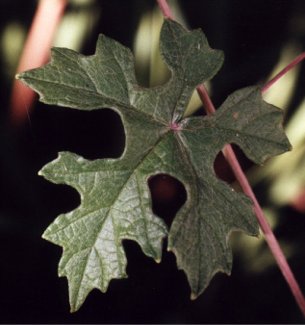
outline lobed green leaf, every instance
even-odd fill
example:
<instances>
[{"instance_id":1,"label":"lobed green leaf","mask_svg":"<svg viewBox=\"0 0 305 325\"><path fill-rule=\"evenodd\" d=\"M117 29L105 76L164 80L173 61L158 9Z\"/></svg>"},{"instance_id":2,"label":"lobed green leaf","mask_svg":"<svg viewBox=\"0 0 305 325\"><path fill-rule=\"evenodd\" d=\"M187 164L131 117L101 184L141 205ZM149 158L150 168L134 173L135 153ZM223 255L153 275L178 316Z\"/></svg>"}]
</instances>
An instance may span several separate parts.
<instances>
[{"instance_id":1,"label":"lobed green leaf","mask_svg":"<svg viewBox=\"0 0 305 325\"><path fill-rule=\"evenodd\" d=\"M38 92L45 103L85 110L111 108L120 114L125 128L126 147L120 159L102 159L90 161L69 152L61 152L57 159L45 166L39 173L53 183L71 185L81 194L81 204L77 209L59 216L46 230L42 237L64 248L59 267L59 275L68 277L71 310L76 311L80 307L91 290L96 287L105 293L111 279L126 277L126 258L122 243L125 238L136 241L146 255L160 262L162 250L162 239L168 235L168 249L176 254L178 267L185 271L190 284L193 298L202 293L215 273L220 271L231 273L232 255L228 242L231 231L241 230L251 235L258 235L258 227L249 198L235 191L215 176L213 165L216 156L226 143L236 143L242 148L248 157L256 162L261 163L267 158L288 150L290 146L281 126L282 115L280 110L262 101L259 87L251 87L239 90L230 96L212 117L182 117L195 86L213 77L223 64L223 53L210 48L204 34L199 30L190 32L174 21L164 20L160 40L161 53L172 74L170 80L164 85L152 89L140 87L136 81L132 54L128 49L103 35L99 37L95 55L87 57L67 49L53 49L51 62L44 67L22 73L17 77ZM186 188L187 199L174 220L169 233L163 220L153 214L148 178L159 173L166 173L180 180Z\"/></svg>"}]
</instances>

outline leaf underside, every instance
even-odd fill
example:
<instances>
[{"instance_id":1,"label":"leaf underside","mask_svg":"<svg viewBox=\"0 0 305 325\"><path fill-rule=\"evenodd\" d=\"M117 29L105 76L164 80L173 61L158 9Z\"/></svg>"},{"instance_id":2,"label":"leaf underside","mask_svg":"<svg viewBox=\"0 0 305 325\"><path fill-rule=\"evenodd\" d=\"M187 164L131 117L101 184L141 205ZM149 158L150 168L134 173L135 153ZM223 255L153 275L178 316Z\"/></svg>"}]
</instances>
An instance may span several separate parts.
<instances>
[{"instance_id":1,"label":"leaf underside","mask_svg":"<svg viewBox=\"0 0 305 325\"><path fill-rule=\"evenodd\" d=\"M96 287L105 293L111 279L126 277L126 258L121 240L128 239L136 241L146 255L161 261L162 239L168 235L168 249L176 255L178 268L185 271L190 285L193 299L202 293L215 273L221 271L230 274L232 262L232 254L227 240L233 230L241 230L250 235L258 235L258 228L250 200L244 195L236 192L214 174L213 164L216 156L226 143L234 143L240 146L248 157L257 163L287 150L291 147L281 127L282 115L279 109L263 101L258 87L250 87L234 92L211 117L183 117L191 95L197 85L211 79L219 70L223 62L223 55L221 51L211 49L202 31L198 30L189 32L176 22L166 19L161 30L160 41L161 54L171 73L171 79L165 84L155 88L144 88L138 85L135 77L133 57L130 50L103 35L99 36L95 55L84 56L66 48L53 48L51 62L44 67L21 73L18 78L39 93L41 102L83 110L111 108L119 114L123 122L126 138L126 147L120 159L100 159L91 161L70 152L61 152L57 159L46 165L39 173L53 183L70 185L80 193L81 203L77 209L59 216L45 231L43 238L63 247L63 254L59 264L59 275L68 277L71 310L76 311L80 307L91 290ZM187 194L187 201L177 214L169 231L162 219L153 214L148 179L157 173L166 173L176 178L184 184Z\"/></svg>"}]
</instances>

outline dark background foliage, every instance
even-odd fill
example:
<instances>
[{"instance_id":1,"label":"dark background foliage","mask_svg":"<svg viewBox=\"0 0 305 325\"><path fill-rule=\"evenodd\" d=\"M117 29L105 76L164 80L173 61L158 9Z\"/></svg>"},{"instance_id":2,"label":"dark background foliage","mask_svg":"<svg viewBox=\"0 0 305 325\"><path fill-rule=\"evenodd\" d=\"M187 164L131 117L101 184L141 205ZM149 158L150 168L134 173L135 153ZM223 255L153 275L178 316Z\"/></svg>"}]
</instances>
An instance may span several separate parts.
<instances>
[{"instance_id":1,"label":"dark background foliage","mask_svg":"<svg viewBox=\"0 0 305 325\"><path fill-rule=\"evenodd\" d=\"M72 188L52 184L37 175L38 169L57 156L58 151L68 150L82 155L87 158L118 157L124 148L124 132L119 117L109 110L97 111L89 113L37 104L25 124L17 128L8 124L10 89L12 82L0 74L1 99L0 122L0 245L1 249L0 270L0 322L5 323L205 323L300 323L304 321L276 265L261 274L247 273L239 255L235 253L232 276L217 275L204 294L195 301L189 299L190 292L184 273L177 270L174 256L164 250L162 263L158 264L146 257L134 242L124 242L128 259L128 279L112 281L107 293L103 294L96 290L91 293L82 308L77 313L69 314L67 282L65 278L57 278L57 266L62 250L40 238L44 230L60 213L69 211L79 204L78 194ZM305 4L303 0L204 0L180 0L180 5L191 28L202 28L207 36L212 47L224 50L226 57L224 66L214 81L216 91L213 100L218 105L235 89L260 82L268 76L278 59L282 48L293 37L305 45L305 27L297 28L293 22L292 16L305 20ZM153 7L155 1L129 0L106 0L97 2L102 8L102 16L96 27L86 40L82 53L93 54L98 33L103 33L130 47L141 14ZM299 247L290 263L302 288L305 289L305 252L305 217L287 206L279 211L281 221L275 232L279 239L298 243ZM35 8L36 1L12 0L0 2L0 29L11 20L21 21L25 26L29 27ZM149 180L154 199L153 208L169 223L183 199L184 191L177 189L175 197L160 198L158 191L167 179L162 178ZM288 118L304 95L304 64L300 79L287 114ZM265 203L264 184L255 189L261 202ZM4 64L0 55L0 68Z\"/></svg>"}]
</instances>

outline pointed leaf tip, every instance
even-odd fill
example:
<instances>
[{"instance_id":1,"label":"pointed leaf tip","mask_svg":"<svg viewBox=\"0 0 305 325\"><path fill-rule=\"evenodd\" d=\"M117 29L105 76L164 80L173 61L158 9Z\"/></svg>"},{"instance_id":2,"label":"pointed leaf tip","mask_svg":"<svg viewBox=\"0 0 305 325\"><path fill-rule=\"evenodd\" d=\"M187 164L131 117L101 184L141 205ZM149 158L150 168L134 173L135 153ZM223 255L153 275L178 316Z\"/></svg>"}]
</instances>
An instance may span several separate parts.
<instances>
[{"instance_id":1,"label":"pointed leaf tip","mask_svg":"<svg viewBox=\"0 0 305 325\"><path fill-rule=\"evenodd\" d=\"M198 294L197 296L196 294L192 292L190 298L193 302L195 300L198 298Z\"/></svg>"}]
</instances>

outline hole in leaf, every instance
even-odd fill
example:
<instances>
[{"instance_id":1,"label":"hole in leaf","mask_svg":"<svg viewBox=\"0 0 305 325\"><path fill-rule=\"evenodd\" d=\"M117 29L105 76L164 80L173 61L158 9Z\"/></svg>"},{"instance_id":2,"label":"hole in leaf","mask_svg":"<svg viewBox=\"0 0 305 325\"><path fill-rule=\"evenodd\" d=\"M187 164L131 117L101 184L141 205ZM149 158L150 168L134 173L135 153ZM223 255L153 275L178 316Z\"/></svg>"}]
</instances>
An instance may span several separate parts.
<instances>
[{"instance_id":1,"label":"hole in leaf","mask_svg":"<svg viewBox=\"0 0 305 325\"><path fill-rule=\"evenodd\" d=\"M165 174L159 174L151 177L148 181L152 199L152 209L155 214L163 218L167 225L170 226L174 217L178 211L186 201L187 195L186 191L182 183L175 178Z\"/></svg>"},{"instance_id":2,"label":"hole in leaf","mask_svg":"<svg viewBox=\"0 0 305 325\"><path fill-rule=\"evenodd\" d=\"M228 183L233 183L236 179L232 170L230 166L226 160L222 152L219 152L215 159L214 164L214 170L217 176L222 180ZM241 166L244 171L246 170L254 164L245 156L245 155L241 149L237 145L233 144L231 144L239 162Z\"/></svg>"},{"instance_id":3,"label":"hole in leaf","mask_svg":"<svg viewBox=\"0 0 305 325\"><path fill-rule=\"evenodd\" d=\"M219 152L214 162L214 170L218 178L228 183L230 183L234 182L235 178L235 177L231 169L224 156L222 152Z\"/></svg>"}]
</instances>

